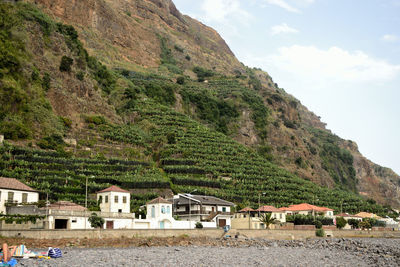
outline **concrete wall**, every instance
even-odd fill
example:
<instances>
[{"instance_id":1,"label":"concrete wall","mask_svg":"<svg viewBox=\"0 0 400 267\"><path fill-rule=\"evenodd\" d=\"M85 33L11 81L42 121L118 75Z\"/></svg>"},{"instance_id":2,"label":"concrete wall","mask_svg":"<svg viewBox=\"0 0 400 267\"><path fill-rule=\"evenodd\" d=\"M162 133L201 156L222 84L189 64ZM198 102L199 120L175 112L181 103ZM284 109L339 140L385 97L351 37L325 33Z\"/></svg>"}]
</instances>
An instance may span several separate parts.
<instances>
[{"instance_id":1,"label":"concrete wall","mask_svg":"<svg viewBox=\"0 0 400 267\"><path fill-rule=\"evenodd\" d=\"M38 201L39 197L39 193L35 192L26 191L22 191L7 189L0 189L0 212L5 213L6 213L6 209L5 204L8 200L8 195L9 191L14 193L13 200L14 203L22 203L23 195L25 192L27 195L27 203L39 202Z\"/></svg>"},{"instance_id":2,"label":"concrete wall","mask_svg":"<svg viewBox=\"0 0 400 267\"><path fill-rule=\"evenodd\" d=\"M4 237L18 237L42 239L80 238L121 238L125 237L129 238L134 237L169 237L185 235L192 237L203 237L218 238L222 237L224 233L223 230L217 229L203 229L181 230L164 229L148 230L115 230L97 230L0 230L0 235ZM295 239L315 238L315 230L230 230L227 234L234 238L235 236L251 238L278 239L290 240ZM326 231L330 236L339 238L362 237L367 237L400 238L400 231L367 231L345 230L338 230L334 231Z\"/></svg>"}]
</instances>

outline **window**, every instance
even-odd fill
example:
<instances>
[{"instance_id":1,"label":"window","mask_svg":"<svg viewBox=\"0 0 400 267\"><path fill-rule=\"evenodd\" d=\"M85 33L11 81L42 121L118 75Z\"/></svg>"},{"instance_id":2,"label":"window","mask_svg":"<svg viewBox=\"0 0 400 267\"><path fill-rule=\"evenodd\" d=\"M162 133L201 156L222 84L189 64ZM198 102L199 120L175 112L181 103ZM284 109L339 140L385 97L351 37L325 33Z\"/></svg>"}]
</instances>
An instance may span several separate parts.
<instances>
[{"instance_id":1,"label":"window","mask_svg":"<svg viewBox=\"0 0 400 267\"><path fill-rule=\"evenodd\" d=\"M161 213L164 214L165 214L165 207L163 205L161 208Z\"/></svg>"},{"instance_id":2,"label":"window","mask_svg":"<svg viewBox=\"0 0 400 267\"><path fill-rule=\"evenodd\" d=\"M125 196L123 196L123 203L127 203L127 197Z\"/></svg>"},{"instance_id":3,"label":"window","mask_svg":"<svg viewBox=\"0 0 400 267\"><path fill-rule=\"evenodd\" d=\"M167 214L170 214L170 206L167 206Z\"/></svg>"},{"instance_id":4,"label":"window","mask_svg":"<svg viewBox=\"0 0 400 267\"><path fill-rule=\"evenodd\" d=\"M118 203L118 196L115 196L114 198L114 202L117 203Z\"/></svg>"},{"instance_id":5,"label":"window","mask_svg":"<svg viewBox=\"0 0 400 267\"><path fill-rule=\"evenodd\" d=\"M102 196L99 196L98 203L102 203Z\"/></svg>"},{"instance_id":6,"label":"window","mask_svg":"<svg viewBox=\"0 0 400 267\"><path fill-rule=\"evenodd\" d=\"M222 212L226 212L226 207L223 207L222 210Z\"/></svg>"},{"instance_id":7,"label":"window","mask_svg":"<svg viewBox=\"0 0 400 267\"><path fill-rule=\"evenodd\" d=\"M118 209L118 213L122 213L122 209Z\"/></svg>"},{"instance_id":8,"label":"window","mask_svg":"<svg viewBox=\"0 0 400 267\"><path fill-rule=\"evenodd\" d=\"M77 219L75 217L73 220L72 218L72 223L77 223Z\"/></svg>"},{"instance_id":9,"label":"window","mask_svg":"<svg viewBox=\"0 0 400 267\"><path fill-rule=\"evenodd\" d=\"M14 192L8 192L8 202L13 202L14 198Z\"/></svg>"},{"instance_id":10,"label":"window","mask_svg":"<svg viewBox=\"0 0 400 267\"><path fill-rule=\"evenodd\" d=\"M108 203L108 196L105 196L105 203Z\"/></svg>"},{"instance_id":11,"label":"window","mask_svg":"<svg viewBox=\"0 0 400 267\"><path fill-rule=\"evenodd\" d=\"M154 218L155 218L155 206L152 206L151 209L151 217Z\"/></svg>"},{"instance_id":12,"label":"window","mask_svg":"<svg viewBox=\"0 0 400 267\"><path fill-rule=\"evenodd\" d=\"M22 203L27 203L28 201L27 202L28 197L28 193L22 193Z\"/></svg>"},{"instance_id":13,"label":"window","mask_svg":"<svg viewBox=\"0 0 400 267\"><path fill-rule=\"evenodd\" d=\"M280 219L282 219L282 212L280 215Z\"/></svg>"}]
</instances>

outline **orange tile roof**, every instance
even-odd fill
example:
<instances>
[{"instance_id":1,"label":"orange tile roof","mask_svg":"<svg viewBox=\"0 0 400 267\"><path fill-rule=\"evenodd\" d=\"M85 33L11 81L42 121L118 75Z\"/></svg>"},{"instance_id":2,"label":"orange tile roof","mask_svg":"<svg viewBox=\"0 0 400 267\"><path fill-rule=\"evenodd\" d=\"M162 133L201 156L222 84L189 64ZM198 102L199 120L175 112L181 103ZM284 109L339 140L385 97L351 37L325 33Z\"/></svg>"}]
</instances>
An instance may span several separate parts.
<instances>
[{"instance_id":1,"label":"orange tile roof","mask_svg":"<svg viewBox=\"0 0 400 267\"><path fill-rule=\"evenodd\" d=\"M97 193L112 192L117 192L130 193L130 192L121 188L117 186L113 185L114 186L110 186L110 187L97 192Z\"/></svg>"},{"instance_id":2,"label":"orange tile roof","mask_svg":"<svg viewBox=\"0 0 400 267\"><path fill-rule=\"evenodd\" d=\"M272 206L263 206L259 208L255 211L268 212L283 212L283 211L279 209Z\"/></svg>"},{"instance_id":3,"label":"orange tile roof","mask_svg":"<svg viewBox=\"0 0 400 267\"><path fill-rule=\"evenodd\" d=\"M237 212L243 213L241 212L246 212L255 211L255 210L249 207L246 207L242 209Z\"/></svg>"},{"instance_id":4,"label":"orange tile roof","mask_svg":"<svg viewBox=\"0 0 400 267\"><path fill-rule=\"evenodd\" d=\"M159 203L167 204L171 204L173 203L161 197L158 197L148 202L147 204L161 204Z\"/></svg>"},{"instance_id":5,"label":"orange tile roof","mask_svg":"<svg viewBox=\"0 0 400 267\"><path fill-rule=\"evenodd\" d=\"M320 212L329 211L333 211L333 209L328 208L324 207L320 207L306 203L301 203L303 204L291 205L288 207L284 207L279 209L281 210L288 211L315 211Z\"/></svg>"},{"instance_id":6,"label":"orange tile roof","mask_svg":"<svg viewBox=\"0 0 400 267\"><path fill-rule=\"evenodd\" d=\"M84 211L88 209L86 208L70 201L58 201L58 202L51 204L48 207L48 209L58 210L62 210L79 211Z\"/></svg>"},{"instance_id":7,"label":"orange tile roof","mask_svg":"<svg viewBox=\"0 0 400 267\"><path fill-rule=\"evenodd\" d=\"M37 191L30 187L26 185L14 178L10 178L0 177L0 188L17 190L22 191L26 191L37 192Z\"/></svg>"}]
</instances>

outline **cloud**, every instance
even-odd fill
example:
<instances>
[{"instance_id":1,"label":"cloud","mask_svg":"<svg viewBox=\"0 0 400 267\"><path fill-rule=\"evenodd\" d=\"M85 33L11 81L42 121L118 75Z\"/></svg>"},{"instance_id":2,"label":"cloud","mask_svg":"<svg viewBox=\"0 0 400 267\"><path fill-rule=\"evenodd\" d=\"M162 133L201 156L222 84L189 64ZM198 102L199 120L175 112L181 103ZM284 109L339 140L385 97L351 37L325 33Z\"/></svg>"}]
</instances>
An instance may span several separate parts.
<instances>
[{"instance_id":1,"label":"cloud","mask_svg":"<svg viewBox=\"0 0 400 267\"><path fill-rule=\"evenodd\" d=\"M271 34L274 35L280 34L293 33L298 33L299 31L297 29L290 27L285 23L281 23L283 24L272 26L271 29Z\"/></svg>"},{"instance_id":2,"label":"cloud","mask_svg":"<svg viewBox=\"0 0 400 267\"><path fill-rule=\"evenodd\" d=\"M202 11L204 11L204 16L202 16L205 20L210 21L221 23L226 23L227 17L231 16L237 19L241 19L241 21L246 23L251 17L251 15L243 9L240 5L240 0L204 0L201 6Z\"/></svg>"},{"instance_id":3,"label":"cloud","mask_svg":"<svg viewBox=\"0 0 400 267\"><path fill-rule=\"evenodd\" d=\"M277 53L263 58L257 57L247 57L246 61L255 66L261 66L272 73L274 77L278 76L282 80L290 81L291 86L296 86L293 84L306 84L316 89L323 86L335 84L352 84L379 83L391 81L400 76L400 65L393 65L381 59L374 58L361 51L350 52L338 47L332 47L326 50L318 48L314 46L306 46L295 45L287 47L282 47L278 49Z\"/></svg>"},{"instance_id":4,"label":"cloud","mask_svg":"<svg viewBox=\"0 0 400 267\"><path fill-rule=\"evenodd\" d=\"M395 42L399 40L400 39L397 35L391 34L386 34L384 35L383 35L381 39L386 42Z\"/></svg>"},{"instance_id":5,"label":"cloud","mask_svg":"<svg viewBox=\"0 0 400 267\"><path fill-rule=\"evenodd\" d=\"M296 13L300 13L300 10L296 9L296 8L289 4L284 0L263 0L267 3L273 5L275 5L284 9L290 12Z\"/></svg>"}]
</instances>

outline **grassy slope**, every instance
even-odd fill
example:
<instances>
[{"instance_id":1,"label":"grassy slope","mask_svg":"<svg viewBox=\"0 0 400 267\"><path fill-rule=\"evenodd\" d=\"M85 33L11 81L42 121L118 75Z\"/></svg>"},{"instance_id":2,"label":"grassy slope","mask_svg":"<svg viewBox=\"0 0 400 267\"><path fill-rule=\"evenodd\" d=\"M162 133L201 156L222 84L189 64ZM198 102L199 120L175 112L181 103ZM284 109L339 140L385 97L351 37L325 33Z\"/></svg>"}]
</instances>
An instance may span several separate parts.
<instances>
[{"instance_id":1,"label":"grassy slope","mask_svg":"<svg viewBox=\"0 0 400 267\"><path fill-rule=\"evenodd\" d=\"M261 139L265 140L269 111L257 93L258 83L251 74L233 79L215 74L204 74L211 76L209 83L199 83L188 79L181 85L172 82L171 78L122 71L118 73L105 68L95 58L89 57L81 45L73 28L54 22L32 6L23 4L11 5L1 3L3 29L1 42L3 55L1 70L2 90L6 85L12 89L1 91L4 105L9 97L3 93L10 91L18 96L10 107L2 110L1 126L3 130L14 129L6 138L23 139L35 136L29 133L38 132L38 137L49 136L37 144L60 149L57 153L11 147L3 147L1 164L1 175L18 178L43 192L49 192L52 199L69 199L82 203L83 198L82 184L86 177L91 177L89 188L91 193L111 184L117 184L127 188L170 188L179 193L196 188L203 193L214 195L243 204L253 204L257 202L259 193L267 192L261 202L281 206L293 203L310 202L338 209L342 203L346 211L369 210L382 213L383 208L352 193L324 188L302 179L280 168L259 155L269 150L253 150L234 141L225 135L236 131L241 109L251 109L251 118ZM141 162L121 160L109 161L103 157L100 150L96 159L83 159L64 152L65 146L62 141L58 143L54 135L65 135L75 137L73 129L68 129L68 121L56 116L46 101L46 86L44 82L44 73L35 74L34 65L29 60L30 51L26 51L22 37L15 36L16 29L25 30L33 25L41 28L43 39L51 43L56 35L70 50L68 56L81 64L72 68L77 80L80 72L103 91L103 96L114 106L121 117L134 123L117 125L100 116L100 121L86 117L87 126L98 135L97 139L107 143L114 142L131 145L133 153L128 158L142 158ZM163 47L163 68L173 77L180 74L179 64L172 59L167 47ZM35 113L35 100L44 103L49 115L41 117L55 120L48 123L37 120L35 125L22 123L35 121L30 116ZM327 147L326 152L327 164L337 157L342 157L345 164L351 163L345 152ZM139 205L153 194L142 197L137 196L132 205ZM17 116L15 124L28 129L6 126L12 121L9 116ZM180 95L183 113L174 111ZM188 114L202 122L191 119ZM82 147L89 145L81 142Z\"/></svg>"}]
</instances>

